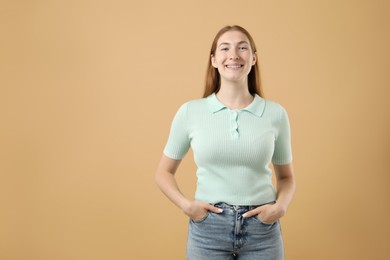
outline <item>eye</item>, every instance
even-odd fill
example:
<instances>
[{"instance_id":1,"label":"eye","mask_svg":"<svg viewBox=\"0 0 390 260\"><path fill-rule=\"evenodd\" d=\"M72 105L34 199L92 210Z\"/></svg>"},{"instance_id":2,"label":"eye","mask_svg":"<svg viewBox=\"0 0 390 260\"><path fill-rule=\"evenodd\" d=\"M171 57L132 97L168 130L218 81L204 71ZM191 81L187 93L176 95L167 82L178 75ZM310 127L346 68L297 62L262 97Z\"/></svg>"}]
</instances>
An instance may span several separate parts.
<instances>
[{"instance_id":1,"label":"eye","mask_svg":"<svg viewBox=\"0 0 390 260\"><path fill-rule=\"evenodd\" d=\"M223 47L225 48L221 48L221 51L228 51L230 49L227 47Z\"/></svg>"},{"instance_id":2,"label":"eye","mask_svg":"<svg viewBox=\"0 0 390 260\"><path fill-rule=\"evenodd\" d=\"M238 50L243 51L245 51L249 48L245 46L242 46L238 48L240 49Z\"/></svg>"}]
</instances>

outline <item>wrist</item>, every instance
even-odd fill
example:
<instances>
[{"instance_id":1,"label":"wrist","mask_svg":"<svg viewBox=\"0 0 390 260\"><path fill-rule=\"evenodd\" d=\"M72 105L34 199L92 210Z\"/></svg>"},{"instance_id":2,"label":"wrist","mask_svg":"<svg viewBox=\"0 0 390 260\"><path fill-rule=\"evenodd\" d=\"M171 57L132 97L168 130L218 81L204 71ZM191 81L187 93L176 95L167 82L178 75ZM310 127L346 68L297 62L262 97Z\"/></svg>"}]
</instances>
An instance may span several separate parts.
<instances>
[{"instance_id":1,"label":"wrist","mask_svg":"<svg viewBox=\"0 0 390 260\"><path fill-rule=\"evenodd\" d=\"M277 208L278 213L279 217L283 217L286 214L287 210L287 206L286 206L283 204L277 201L275 204L275 205Z\"/></svg>"},{"instance_id":2,"label":"wrist","mask_svg":"<svg viewBox=\"0 0 390 260\"><path fill-rule=\"evenodd\" d=\"M190 207L190 205L191 201L185 198L184 198L180 201L179 206L179 208L185 213L187 214L188 210Z\"/></svg>"}]
</instances>

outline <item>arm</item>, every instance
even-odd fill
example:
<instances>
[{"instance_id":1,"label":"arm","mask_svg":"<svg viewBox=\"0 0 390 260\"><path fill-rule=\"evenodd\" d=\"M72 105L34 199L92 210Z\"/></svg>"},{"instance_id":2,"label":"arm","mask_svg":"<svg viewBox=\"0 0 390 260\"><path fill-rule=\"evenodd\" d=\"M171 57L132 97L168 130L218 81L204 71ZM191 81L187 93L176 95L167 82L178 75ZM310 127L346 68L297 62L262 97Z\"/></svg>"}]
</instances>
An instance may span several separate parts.
<instances>
[{"instance_id":1,"label":"arm","mask_svg":"<svg viewBox=\"0 0 390 260\"><path fill-rule=\"evenodd\" d=\"M220 209L217 208L204 202L196 201L190 201L183 195L178 186L175 178L175 174L182 160L175 160L163 155L161 158L156 171L156 177L155 175L156 182L161 191L179 208L187 215L192 219L196 220L204 217L207 213L207 211L211 211L217 213L221 213Z\"/></svg>"},{"instance_id":2,"label":"arm","mask_svg":"<svg viewBox=\"0 0 390 260\"><path fill-rule=\"evenodd\" d=\"M295 181L295 177L292 163L284 165L274 165L275 173L276 177L277 191L277 200L275 204L280 209L281 217L285 215L294 195L296 187Z\"/></svg>"},{"instance_id":3,"label":"arm","mask_svg":"<svg viewBox=\"0 0 390 260\"><path fill-rule=\"evenodd\" d=\"M293 167L292 163L282 165L275 165L274 163L274 168L276 177L277 195L276 203L268 205L261 206L248 212L243 215L245 217L250 217L258 214L261 220L266 223L272 223L276 221L285 215L294 195L295 191L295 179Z\"/></svg>"}]
</instances>

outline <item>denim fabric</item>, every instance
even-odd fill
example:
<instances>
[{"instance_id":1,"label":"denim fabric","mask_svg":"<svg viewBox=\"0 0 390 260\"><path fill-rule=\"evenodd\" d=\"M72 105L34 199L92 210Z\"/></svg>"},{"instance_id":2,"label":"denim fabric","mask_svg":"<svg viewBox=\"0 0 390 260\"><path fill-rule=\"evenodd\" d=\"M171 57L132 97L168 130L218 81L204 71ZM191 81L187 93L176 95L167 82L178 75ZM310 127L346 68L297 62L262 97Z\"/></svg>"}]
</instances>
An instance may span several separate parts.
<instances>
[{"instance_id":1,"label":"denim fabric","mask_svg":"<svg viewBox=\"0 0 390 260\"><path fill-rule=\"evenodd\" d=\"M231 260L235 259L242 260L283 260L284 256L283 241L279 221L272 224L265 224L256 216L244 219L241 215L257 206L233 206L223 203L216 203L215 206L223 209L223 213L214 213L210 212L202 219L198 221L190 220L189 227L187 245L187 260Z\"/></svg>"}]
</instances>

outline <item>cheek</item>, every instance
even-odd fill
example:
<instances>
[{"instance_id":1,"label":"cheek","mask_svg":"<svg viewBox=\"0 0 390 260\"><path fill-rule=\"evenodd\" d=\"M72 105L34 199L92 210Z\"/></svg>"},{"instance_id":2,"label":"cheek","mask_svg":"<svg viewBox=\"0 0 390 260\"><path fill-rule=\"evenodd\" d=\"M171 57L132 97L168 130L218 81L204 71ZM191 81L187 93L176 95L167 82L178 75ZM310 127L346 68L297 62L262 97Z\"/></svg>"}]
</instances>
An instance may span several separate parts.
<instances>
[{"instance_id":1,"label":"cheek","mask_svg":"<svg viewBox=\"0 0 390 260\"><path fill-rule=\"evenodd\" d=\"M212 64L215 68L219 67L219 66L223 65L224 60L223 57L217 57L213 59Z\"/></svg>"}]
</instances>

